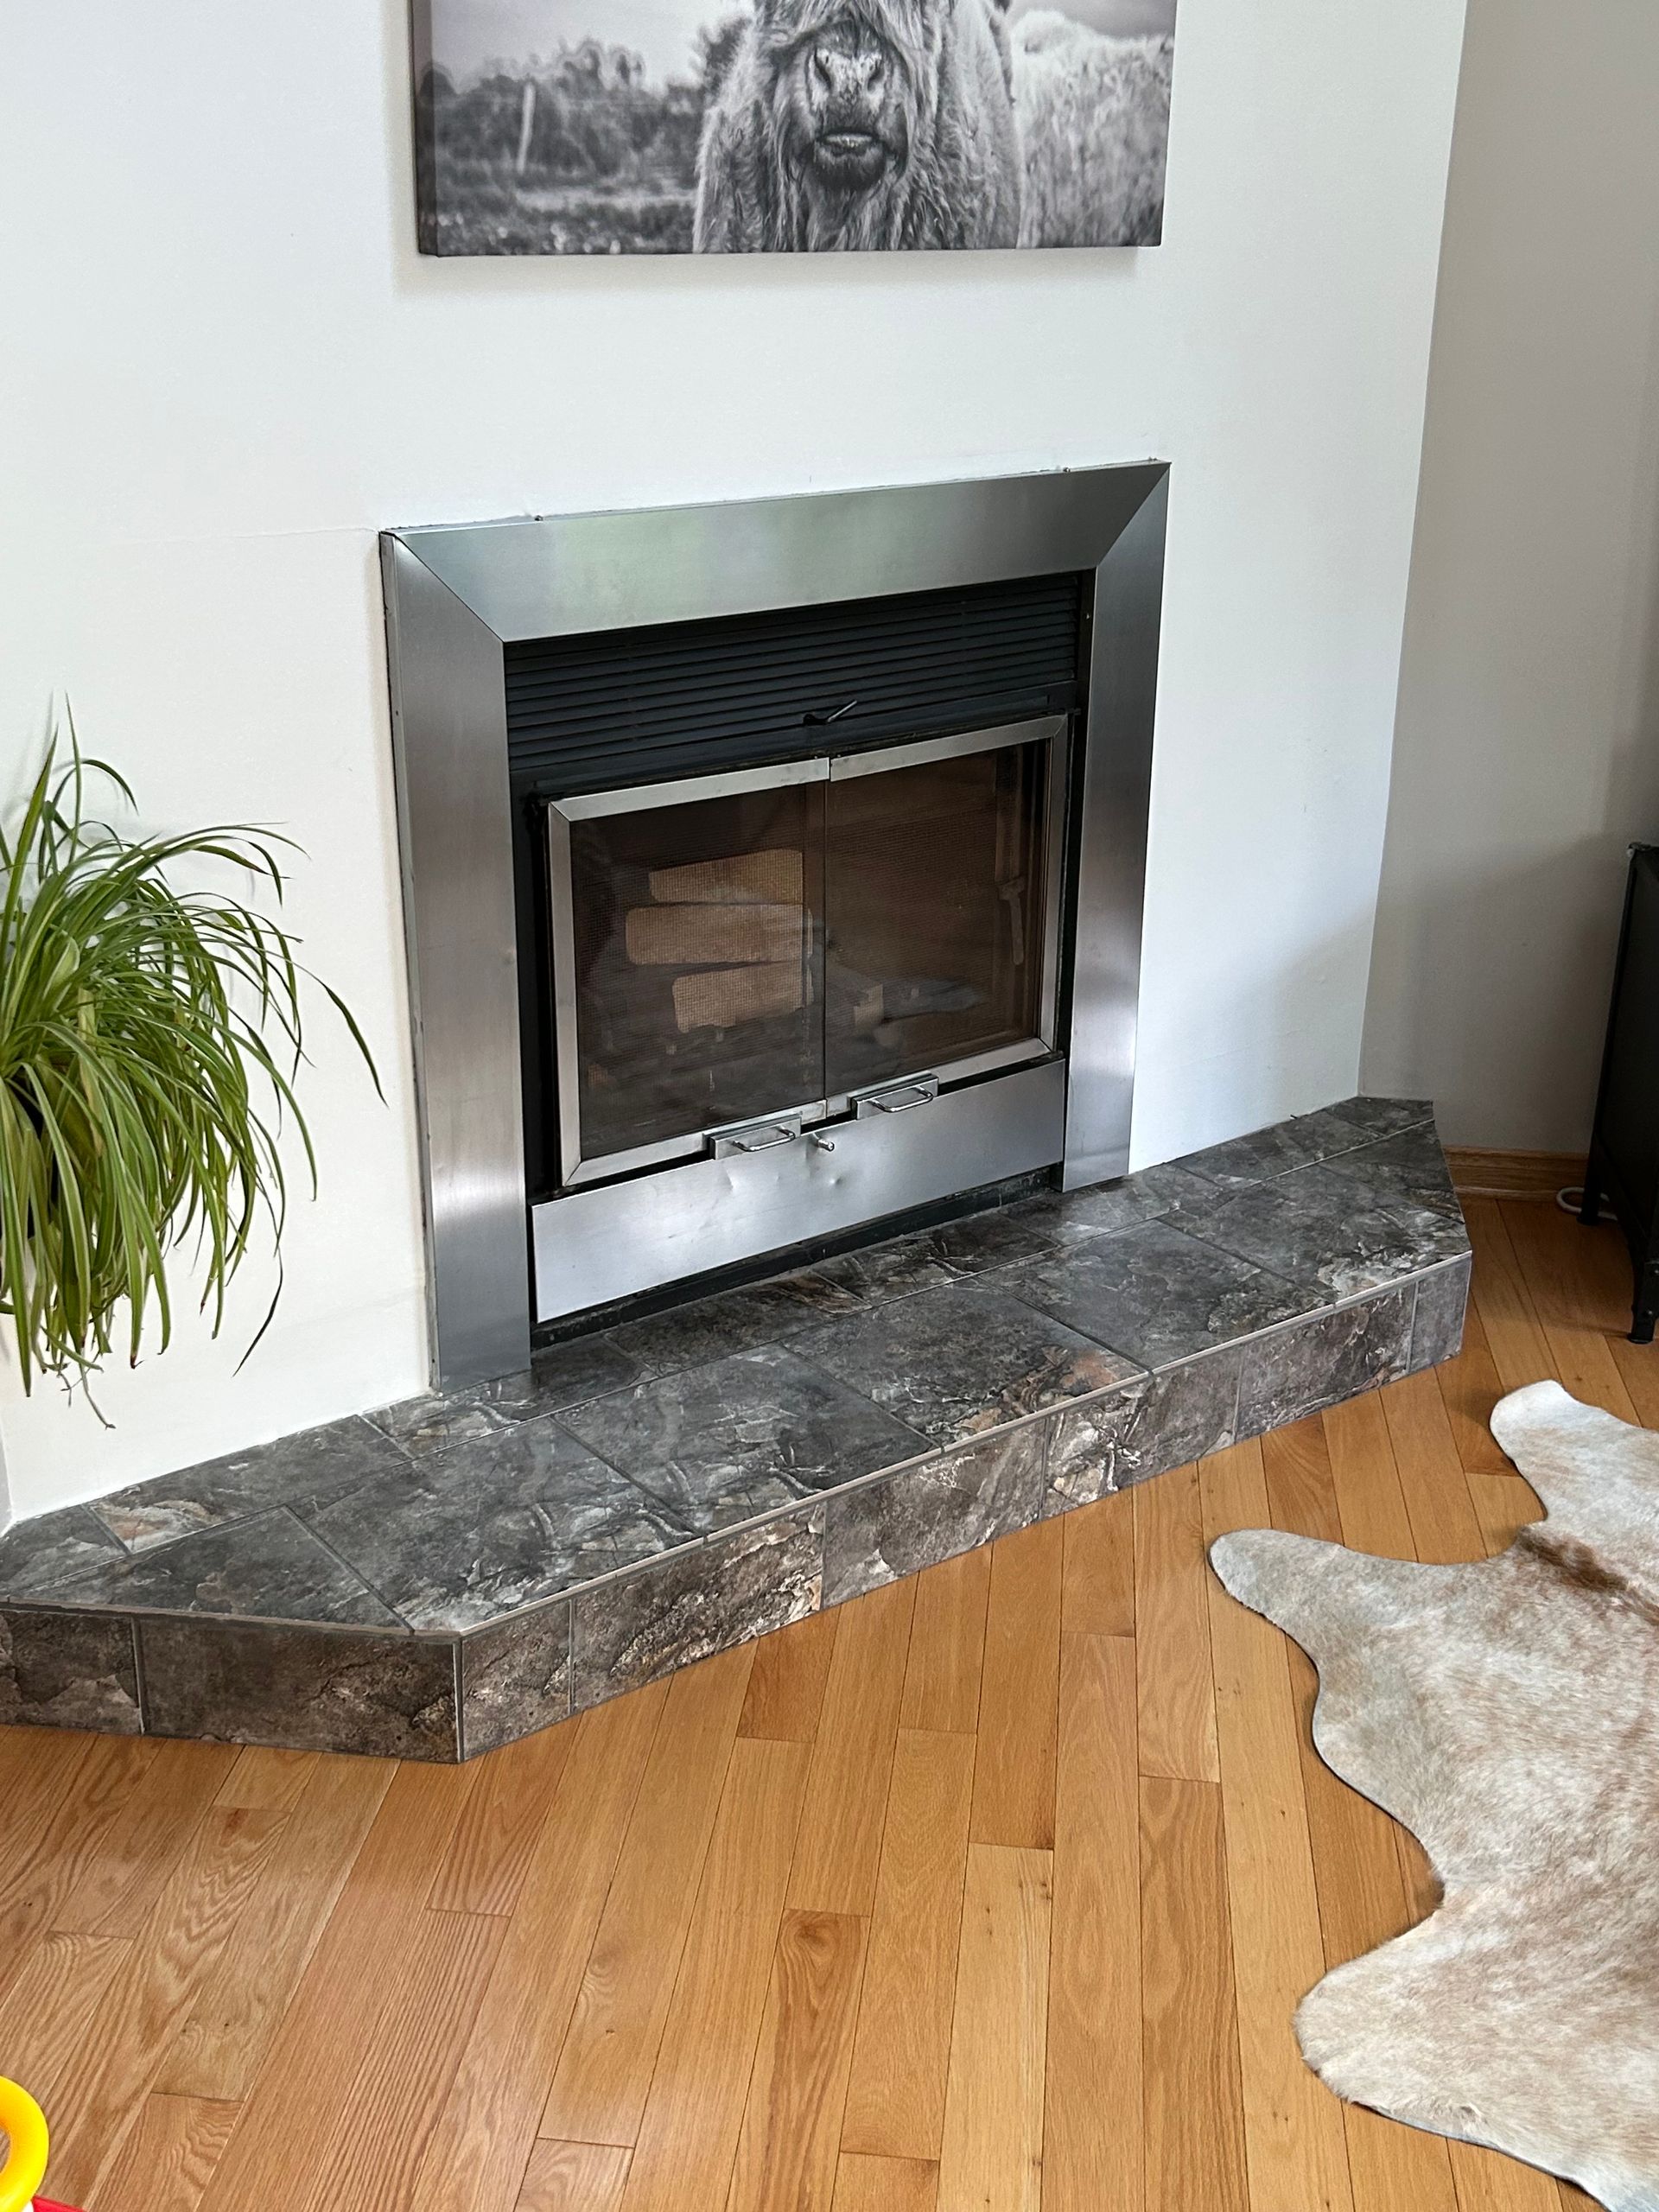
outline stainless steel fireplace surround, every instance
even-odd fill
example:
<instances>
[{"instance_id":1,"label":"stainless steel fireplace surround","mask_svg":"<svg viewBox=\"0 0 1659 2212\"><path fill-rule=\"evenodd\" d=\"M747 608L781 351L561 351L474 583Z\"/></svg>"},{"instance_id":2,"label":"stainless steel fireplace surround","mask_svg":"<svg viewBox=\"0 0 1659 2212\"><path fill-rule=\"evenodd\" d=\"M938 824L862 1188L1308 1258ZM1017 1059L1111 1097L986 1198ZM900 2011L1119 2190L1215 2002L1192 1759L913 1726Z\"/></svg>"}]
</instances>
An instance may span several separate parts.
<instances>
[{"instance_id":1,"label":"stainless steel fireplace surround","mask_svg":"<svg viewBox=\"0 0 1659 2212\"><path fill-rule=\"evenodd\" d=\"M1031 1171L1057 1166L1071 1188L1127 1170L1167 483L1166 466L1152 462L1080 472L670 509L388 531L382 538L401 843L422 1142L434 1381L448 1389L524 1368L533 1325L815 1240ZM1013 759L1024 747L1048 855L1039 884L1012 865L1001 886L1023 995L991 1049L895 1064L892 1077L832 1052L749 1116L721 1126L625 1125L597 1142L582 1128L570 842L625 815L811 786L816 804L881 774L972 773L982 755ZM885 749L837 747L833 727L806 760L547 798L544 807L550 1021L557 1066L558 1189L532 1205L527 1183L521 1039L522 880L516 886L505 652L517 640L550 640L1069 574L1084 576L1084 702L1077 712L996 728L927 732ZM798 850L745 855L785 887L741 890L743 926L785 1013L830 1023L833 986ZM731 936L733 910L663 903L629 912L631 959L664 959L652 944L690 925L694 961ZM651 899L719 895L658 890L734 860L656 871ZM876 985L873 1014L853 1007L844 1034L886 1034ZM728 1018L682 1008L681 1026ZM721 979L707 963L690 976L698 988Z\"/></svg>"}]
</instances>

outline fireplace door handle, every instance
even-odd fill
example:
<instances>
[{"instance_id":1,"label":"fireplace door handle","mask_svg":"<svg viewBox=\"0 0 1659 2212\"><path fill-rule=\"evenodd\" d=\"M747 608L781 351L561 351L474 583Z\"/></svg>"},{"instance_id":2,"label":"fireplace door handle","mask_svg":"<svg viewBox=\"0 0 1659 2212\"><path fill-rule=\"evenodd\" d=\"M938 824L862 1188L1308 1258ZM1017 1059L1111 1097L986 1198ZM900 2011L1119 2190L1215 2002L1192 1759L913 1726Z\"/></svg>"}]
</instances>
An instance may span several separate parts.
<instances>
[{"instance_id":1,"label":"fireplace door handle","mask_svg":"<svg viewBox=\"0 0 1659 2212\"><path fill-rule=\"evenodd\" d=\"M796 1142L802 1134L802 1122L798 1117L751 1125L716 1134L712 1137L713 1154L717 1159L741 1155L747 1156Z\"/></svg>"},{"instance_id":2,"label":"fireplace door handle","mask_svg":"<svg viewBox=\"0 0 1659 2212\"><path fill-rule=\"evenodd\" d=\"M856 1099L856 1113L860 1119L875 1114L893 1115L911 1111L935 1101L938 1094L938 1077L930 1075L906 1084L876 1093L865 1094Z\"/></svg>"}]
</instances>

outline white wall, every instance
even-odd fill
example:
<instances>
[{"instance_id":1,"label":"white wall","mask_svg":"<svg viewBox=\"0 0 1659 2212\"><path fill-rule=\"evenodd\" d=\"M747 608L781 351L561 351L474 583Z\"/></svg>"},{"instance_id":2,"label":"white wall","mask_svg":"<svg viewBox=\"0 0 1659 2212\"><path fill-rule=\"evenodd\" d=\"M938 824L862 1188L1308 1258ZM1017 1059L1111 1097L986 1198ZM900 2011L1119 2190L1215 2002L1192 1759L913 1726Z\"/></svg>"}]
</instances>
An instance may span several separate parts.
<instances>
[{"instance_id":1,"label":"white wall","mask_svg":"<svg viewBox=\"0 0 1659 2212\"><path fill-rule=\"evenodd\" d=\"M1472 0L1452 166L1386 850L1365 1035L1364 1074L1373 1087L1434 1096L1452 1141L1502 1147L1576 1150L1588 1139L1629 842L1659 837L1659 14L1649 0Z\"/></svg>"},{"instance_id":2,"label":"white wall","mask_svg":"<svg viewBox=\"0 0 1659 2212\"><path fill-rule=\"evenodd\" d=\"M0 1396L15 1499L29 1511L416 1389L423 1380L418 1226L374 532L380 526L1167 455L1176 463L1147 918L1136 1155L1143 1163L1330 1099L1354 1086L1375 896L1462 0L1338 10L1324 0L1182 0L1166 245L1158 252L729 263L423 263L412 251L402 0L226 9L216 0L60 0L10 22L0 136L9 423L0 708L9 789L22 780L53 685L70 689L87 741L125 766L156 821L227 814L281 822L309 848L292 906L315 963L357 1007L390 1078L381 1109L325 1022L306 1092L322 1159L323 1204L296 1211L278 1322L240 1375L237 1331L215 1346L198 1331L99 1391L111 1430L54 1392ZM264 1300L251 1282L237 1316L245 1335Z\"/></svg>"}]
</instances>

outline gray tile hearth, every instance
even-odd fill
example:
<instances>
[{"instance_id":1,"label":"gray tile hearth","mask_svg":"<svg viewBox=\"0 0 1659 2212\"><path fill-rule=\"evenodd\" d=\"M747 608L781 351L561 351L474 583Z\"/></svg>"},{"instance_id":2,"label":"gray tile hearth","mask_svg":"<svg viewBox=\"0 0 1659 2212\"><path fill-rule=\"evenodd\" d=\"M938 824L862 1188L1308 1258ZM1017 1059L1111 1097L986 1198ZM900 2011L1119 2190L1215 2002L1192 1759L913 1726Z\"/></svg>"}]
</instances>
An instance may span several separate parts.
<instances>
[{"instance_id":1,"label":"gray tile hearth","mask_svg":"<svg viewBox=\"0 0 1659 2212\"><path fill-rule=\"evenodd\" d=\"M146 1727L149 1733L306 1750L332 1749L391 1758L452 1761L459 1756L454 1698L455 1649L450 1643L211 1622L146 1619L138 1624Z\"/></svg>"},{"instance_id":2,"label":"gray tile hearth","mask_svg":"<svg viewBox=\"0 0 1659 2212\"><path fill-rule=\"evenodd\" d=\"M1025 1424L988 1441L924 1463L833 1497L825 1507L823 1604L834 1605L1028 1525L1042 1515L1049 1422Z\"/></svg>"},{"instance_id":3,"label":"gray tile hearth","mask_svg":"<svg viewBox=\"0 0 1659 2212\"><path fill-rule=\"evenodd\" d=\"M1226 1447L1236 1440L1242 1352L1235 1348L1205 1355L1128 1384L1058 1416L1052 1426L1046 1512L1062 1512Z\"/></svg>"},{"instance_id":4,"label":"gray tile hearth","mask_svg":"<svg viewBox=\"0 0 1659 2212\"><path fill-rule=\"evenodd\" d=\"M123 1491L97 1502L92 1509L106 1528L128 1548L136 1551L253 1516L274 1506L315 1503L359 1485L378 1471L408 1465L406 1458L390 1440L367 1421L349 1418Z\"/></svg>"},{"instance_id":5,"label":"gray tile hearth","mask_svg":"<svg viewBox=\"0 0 1659 2212\"><path fill-rule=\"evenodd\" d=\"M812 1331L797 1341L803 1355L840 1376L922 1436L941 1445L957 1442L1108 1386L1134 1371L1134 1363L1020 1300L1000 1280L931 1291L831 1327Z\"/></svg>"},{"instance_id":6,"label":"gray tile hearth","mask_svg":"<svg viewBox=\"0 0 1659 2212\"><path fill-rule=\"evenodd\" d=\"M244 1619L352 1624L397 1631L404 1625L365 1581L285 1509L276 1509L241 1522L104 1562L67 1577L54 1591L54 1602L121 1611L219 1615Z\"/></svg>"},{"instance_id":7,"label":"gray tile hearth","mask_svg":"<svg viewBox=\"0 0 1659 2212\"><path fill-rule=\"evenodd\" d=\"M127 1619L95 1613L75 1614L0 1611L0 1725L33 1724L117 1734L134 1734L143 1732L132 1625Z\"/></svg>"},{"instance_id":8,"label":"gray tile hearth","mask_svg":"<svg viewBox=\"0 0 1659 2212\"><path fill-rule=\"evenodd\" d=\"M1091 1190L1039 1193L539 1351L524 1373L328 1425L24 1523L0 1541L0 1720L448 1760L484 1752L718 1650L1455 1354L1471 1267L1460 1211L1426 1103L1361 1097Z\"/></svg>"},{"instance_id":9,"label":"gray tile hearth","mask_svg":"<svg viewBox=\"0 0 1659 2212\"><path fill-rule=\"evenodd\" d=\"M773 1345L655 1380L574 1410L561 1418L575 1436L658 1501L664 1516L702 1534L720 1530L773 1512L925 1452L927 1440L790 1350Z\"/></svg>"},{"instance_id":10,"label":"gray tile hearth","mask_svg":"<svg viewBox=\"0 0 1659 2212\"><path fill-rule=\"evenodd\" d=\"M652 1573L620 1580L580 1596L572 1608L571 1706L576 1711L658 1678L683 1666L785 1625L817 1610L822 1600L823 1510L821 1506L774 1519L669 1561Z\"/></svg>"},{"instance_id":11,"label":"gray tile hearth","mask_svg":"<svg viewBox=\"0 0 1659 2212\"><path fill-rule=\"evenodd\" d=\"M466 1443L387 1475L308 1514L308 1525L416 1630L464 1630L686 1547L696 1541L695 1532L546 1417Z\"/></svg>"},{"instance_id":12,"label":"gray tile hearth","mask_svg":"<svg viewBox=\"0 0 1659 2212\"><path fill-rule=\"evenodd\" d=\"M1186 1359L1230 1340L1280 1324L1322 1302L1318 1294L1160 1222L1154 1221L1073 1246L1058 1259L1020 1272L1012 1285L1026 1300L1057 1319L1120 1349L1133 1365L1151 1370Z\"/></svg>"}]
</instances>

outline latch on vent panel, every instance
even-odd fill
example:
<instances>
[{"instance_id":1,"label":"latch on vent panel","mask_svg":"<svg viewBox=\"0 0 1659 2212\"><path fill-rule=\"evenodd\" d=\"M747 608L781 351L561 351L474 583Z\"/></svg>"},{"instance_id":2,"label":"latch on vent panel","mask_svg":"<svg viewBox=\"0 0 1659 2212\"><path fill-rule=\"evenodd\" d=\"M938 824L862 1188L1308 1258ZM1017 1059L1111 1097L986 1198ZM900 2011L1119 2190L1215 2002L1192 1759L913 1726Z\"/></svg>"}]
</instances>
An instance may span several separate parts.
<instances>
[{"instance_id":1,"label":"latch on vent panel","mask_svg":"<svg viewBox=\"0 0 1659 2212\"><path fill-rule=\"evenodd\" d=\"M935 1073L913 1077L906 1083L858 1096L855 1102L856 1116L860 1120L876 1115L893 1115L912 1110L936 1101L939 1093L939 1078Z\"/></svg>"}]
</instances>

